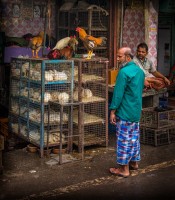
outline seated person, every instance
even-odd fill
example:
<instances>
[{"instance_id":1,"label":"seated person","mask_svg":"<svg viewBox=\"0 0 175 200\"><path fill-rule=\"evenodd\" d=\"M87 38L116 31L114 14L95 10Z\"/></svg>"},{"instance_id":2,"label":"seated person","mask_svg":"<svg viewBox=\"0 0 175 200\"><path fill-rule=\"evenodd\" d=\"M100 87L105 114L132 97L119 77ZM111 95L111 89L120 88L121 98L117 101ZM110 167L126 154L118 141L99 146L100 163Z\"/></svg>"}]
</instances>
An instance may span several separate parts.
<instances>
[{"instance_id":1,"label":"seated person","mask_svg":"<svg viewBox=\"0 0 175 200\"><path fill-rule=\"evenodd\" d=\"M159 72L156 69L152 62L152 61L147 58L148 51L148 47L146 43L140 43L137 47L137 52L135 57L134 55L133 61L144 71L145 75L145 84L146 88L153 88L157 90L161 89L162 88L166 87L166 85L170 85L170 81L164 76Z\"/></svg>"}]
</instances>

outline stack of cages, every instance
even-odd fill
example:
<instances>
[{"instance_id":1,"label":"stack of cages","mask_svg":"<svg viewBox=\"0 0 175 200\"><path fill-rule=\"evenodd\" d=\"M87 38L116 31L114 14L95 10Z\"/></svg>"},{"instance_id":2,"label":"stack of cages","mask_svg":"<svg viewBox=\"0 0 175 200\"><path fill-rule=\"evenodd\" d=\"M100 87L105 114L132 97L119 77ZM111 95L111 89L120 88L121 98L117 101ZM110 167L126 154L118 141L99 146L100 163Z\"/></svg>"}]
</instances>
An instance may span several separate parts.
<instances>
[{"instance_id":1,"label":"stack of cages","mask_svg":"<svg viewBox=\"0 0 175 200\"><path fill-rule=\"evenodd\" d=\"M83 127L84 143L80 143L80 149L83 147L95 145L103 145L108 146L108 76L108 60L105 58L93 58L89 60L88 59L76 58L74 60L74 80L75 86L73 96L74 101L78 101L83 103L84 110L79 113L83 113L83 118L80 118L80 120L78 123L78 110L75 110L73 118L74 126L74 135L77 132L79 123L83 126L80 127ZM75 145L79 145L77 141L74 141Z\"/></svg>"},{"instance_id":2,"label":"stack of cages","mask_svg":"<svg viewBox=\"0 0 175 200\"><path fill-rule=\"evenodd\" d=\"M168 107L165 109L164 109L157 107L149 107L143 109L140 123L141 128L140 129L140 142L143 144L147 144L155 146L165 145L175 141L175 127L174 123L175 113L175 109L172 107Z\"/></svg>"},{"instance_id":3,"label":"stack of cages","mask_svg":"<svg viewBox=\"0 0 175 200\"><path fill-rule=\"evenodd\" d=\"M84 157L84 148L78 148L78 153L75 149L73 145L73 141L75 140L79 142L79 144L83 142L83 133L81 128L81 124L79 123L80 125L76 131L76 134L73 134L74 127L73 126L73 122L74 112L76 112L76 110L83 110L83 104L77 101L75 101L69 100L68 102L64 102L58 103L60 102L49 101L49 108L48 129L49 127L48 133L48 137L49 139L51 134L55 134L60 137L59 138L60 142L58 146L54 148L54 151L58 151L59 157L59 164L65 163L82 159L83 161ZM83 114L79 112L79 117L83 118ZM57 124L56 124L52 122L57 122ZM64 160L63 157L63 153L64 155ZM67 155L70 154L72 155Z\"/></svg>"},{"instance_id":4,"label":"stack of cages","mask_svg":"<svg viewBox=\"0 0 175 200\"><path fill-rule=\"evenodd\" d=\"M39 151L42 158L43 157L45 148L47 143L48 121L48 109L49 101L56 101L60 103L66 102L71 100L73 96L73 61L61 60L33 59L17 58L12 58L11 63L10 91L9 114L9 127L12 132L31 143L39 147ZM59 134L54 134L49 136L49 146L51 147L59 144ZM53 116L59 114L53 111L49 114L53 117L49 120L57 125L57 122Z\"/></svg>"},{"instance_id":5,"label":"stack of cages","mask_svg":"<svg viewBox=\"0 0 175 200\"><path fill-rule=\"evenodd\" d=\"M72 36L76 34L76 27L80 27L84 29L88 35L91 35L96 38L101 37L109 38L109 33L108 29L109 25L109 11L99 6L92 5L87 9L79 8L78 6L72 8L68 11L62 10L59 11L58 18L58 40L68 36ZM100 45L94 49L94 52L96 56L106 57L107 58L108 56L107 51L108 47L108 43L106 41L106 44ZM77 53L80 54L86 54L87 52L81 40L79 40L78 50ZM77 36L78 38L78 33Z\"/></svg>"}]
</instances>

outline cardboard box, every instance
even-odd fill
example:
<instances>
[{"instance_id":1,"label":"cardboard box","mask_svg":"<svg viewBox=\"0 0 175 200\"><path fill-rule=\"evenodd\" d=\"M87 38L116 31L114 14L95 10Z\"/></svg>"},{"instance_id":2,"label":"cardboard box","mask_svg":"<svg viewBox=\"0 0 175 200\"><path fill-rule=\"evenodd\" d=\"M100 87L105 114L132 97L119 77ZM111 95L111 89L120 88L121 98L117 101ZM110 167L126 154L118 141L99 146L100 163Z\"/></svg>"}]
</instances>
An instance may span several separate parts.
<instances>
[{"instance_id":1,"label":"cardboard box","mask_svg":"<svg viewBox=\"0 0 175 200\"><path fill-rule=\"evenodd\" d=\"M116 80L116 78L118 74L119 69L109 69L108 72L108 84L110 85L114 85Z\"/></svg>"}]
</instances>

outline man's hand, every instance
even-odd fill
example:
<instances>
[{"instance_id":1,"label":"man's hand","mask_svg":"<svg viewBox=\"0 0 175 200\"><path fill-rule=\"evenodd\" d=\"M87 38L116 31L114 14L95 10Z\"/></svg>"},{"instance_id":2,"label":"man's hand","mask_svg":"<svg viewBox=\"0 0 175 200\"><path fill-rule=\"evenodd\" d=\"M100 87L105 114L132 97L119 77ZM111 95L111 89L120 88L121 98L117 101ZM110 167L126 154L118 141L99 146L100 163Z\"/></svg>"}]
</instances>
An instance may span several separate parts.
<instances>
[{"instance_id":1,"label":"man's hand","mask_svg":"<svg viewBox=\"0 0 175 200\"><path fill-rule=\"evenodd\" d=\"M162 78L164 82L166 85L170 85L170 80L168 80L164 75L163 76L160 72L156 71L152 73L156 78Z\"/></svg>"},{"instance_id":2,"label":"man's hand","mask_svg":"<svg viewBox=\"0 0 175 200\"><path fill-rule=\"evenodd\" d=\"M146 88L150 88L151 86L151 85L148 79L146 78L145 77L144 85Z\"/></svg>"},{"instance_id":3,"label":"man's hand","mask_svg":"<svg viewBox=\"0 0 175 200\"><path fill-rule=\"evenodd\" d=\"M164 83L157 78L158 79L155 79L151 82L154 83L156 86L161 87Z\"/></svg>"},{"instance_id":4,"label":"man's hand","mask_svg":"<svg viewBox=\"0 0 175 200\"><path fill-rule=\"evenodd\" d=\"M111 124L116 125L116 118L115 111L113 110L111 110L110 117L110 122Z\"/></svg>"},{"instance_id":5,"label":"man's hand","mask_svg":"<svg viewBox=\"0 0 175 200\"><path fill-rule=\"evenodd\" d=\"M170 81L165 77L164 76L164 81L166 85L170 85Z\"/></svg>"}]
</instances>

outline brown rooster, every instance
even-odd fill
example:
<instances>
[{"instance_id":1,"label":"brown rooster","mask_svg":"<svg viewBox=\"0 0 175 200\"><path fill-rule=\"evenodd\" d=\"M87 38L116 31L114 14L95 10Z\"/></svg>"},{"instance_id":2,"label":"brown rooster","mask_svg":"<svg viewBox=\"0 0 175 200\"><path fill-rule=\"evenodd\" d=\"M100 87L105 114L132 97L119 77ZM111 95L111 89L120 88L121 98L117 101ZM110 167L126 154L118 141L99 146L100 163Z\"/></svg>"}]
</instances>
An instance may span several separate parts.
<instances>
[{"instance_id":1,"label":"brown rooster","mask_svg":"<svg viewBox=\"0 0 175 200\"><path fill-rule=\"evenodd\" d=\"M93 49L97 47L98 46L104 46L106 43L107 38L105 37L99 37L97 38L87 34L85 30L83 28L77 27L76 30L79 34L79 37L81 41L82 41L84 46L87 50L88 51L88 55L87 59L91 59L93 53Z\"/></svg>"},{"instance_id":2,"label":"brown rooster","mask_svg":"<svg viewBox=\"0 0 175 200\"><path fill-rule=\"evenodd\" d=\"M74 55L77 49L78 42L76 38L77 37L70 37L70 39L67 46L62 49L58 50L60 51L61 58L62 57L66 59L71 59L73 55L73 53Z\"/></svg>"},{"instance_id":3,"label":"brown rooster","mask_svg":"<svg viewBox=\"0 0 175 200\"><path fill-rule=\"evenodd\" d=\"M50 59L71 59L75 53L77 48L78 42L75 36L73 37L71 36L68 42L67 39L68 38L64 38L58 41L56 46L49 52L48 57Z\"/></svg>"},{"instance_id":4,"label":"brown rooster","mask_svg":"<svg viewBox=\"0 0 175 200\"><path fill-rule=\"evenodd\" d=\"M28 48L29 46L32 50L32 57L36 58L40 57L38 55L39 50L41 49L44 39L44 33L42 30L38 35L33 37L29 42Z\"/></svg>"}]
</instances>

